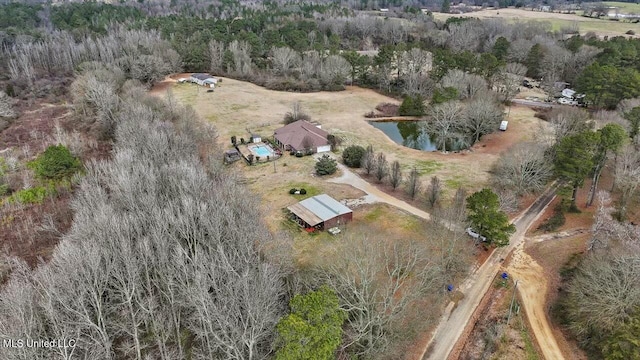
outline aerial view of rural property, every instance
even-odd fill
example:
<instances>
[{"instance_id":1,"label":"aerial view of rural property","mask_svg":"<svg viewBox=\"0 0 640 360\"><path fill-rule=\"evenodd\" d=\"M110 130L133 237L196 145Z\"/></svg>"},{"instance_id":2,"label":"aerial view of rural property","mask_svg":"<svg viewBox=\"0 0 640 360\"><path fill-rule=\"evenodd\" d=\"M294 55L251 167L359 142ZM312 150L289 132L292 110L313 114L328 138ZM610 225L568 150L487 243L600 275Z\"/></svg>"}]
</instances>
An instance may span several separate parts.
<instances>
[{"instance_id":1,"label":"aerial view of rural property","mask_svg":"<svg viewBox=\"0 0 640 360\"><path fill-rule=\"evenodd\" d=\"M0 360L640 360L640 2L547 0L0 0Z\"/></svg>"}]
</instances>

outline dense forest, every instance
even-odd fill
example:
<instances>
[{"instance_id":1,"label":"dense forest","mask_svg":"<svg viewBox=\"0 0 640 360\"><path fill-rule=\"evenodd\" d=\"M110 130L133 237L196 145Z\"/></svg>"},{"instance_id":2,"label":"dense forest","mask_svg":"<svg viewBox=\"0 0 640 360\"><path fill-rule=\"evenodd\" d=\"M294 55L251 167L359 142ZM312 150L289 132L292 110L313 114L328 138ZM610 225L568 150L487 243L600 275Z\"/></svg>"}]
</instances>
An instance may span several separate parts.
<instances>
[{"instance_id":1,"label":"dense forest","mask_svg":"<svg viewBox=\"0 0 640 360\"><path fill-rule=\"evenodd\" d=\"M551 30L541 23L452 18L442 23L414 9L431 2L209 2L202 3L137 1L132 4L73 3L56 5L10 3L0 6L0 83L0 132L20 116L14 104L55 95L72 105L75 125L112 146L109 158L87 163L82 173L65 149L46 149L50 156L64 156L74 168L73 174L56 173L47 176L46 156L29 166L43 173L43 189L74 186L73 221L48 262L32 269L21 260L13 259L0 296L0 338L55 338L78 335L82 345L73 356L88 358L227 358L231 359L296 358L308 353L359 358L393 358L403 335L397 331L410 302L441 289L443 273L465 274L465 263L455 259L455 245L438 253L404 244L386 248L379 239L362 239L360 247L342 249L346 258L325 268L297 272L287 259L271 258L265 249L286 244L286 237L275 239L259 221L254 199L219 166L208 143L216 131L200 122L190 109L145 95L145 90L172 72L201 72L249 81L271 89L291 91L340 91L347 85L360 85L402 99L401 115L419 116L443 152L454 143L467 148L496 129L525 76L537 80L552 97L560 91L555 84L565 81L584 94L589 110L564 107L541 113L553 129L552 137L521 144L502 155L492 172L491 184L503 204L524 195L541 191L553 178L562 182L563 212L576 210L576 192L588 177L593 179L589 199L599 207L589 251L566 275L568 293L557 306L559 317L585 348L600 358L627 359L639 355L640 281L637 228L626 223L627 209L637 196L640 128L640 40L621 37L602 39L593 34L578 35L574 29ZM384 275L376 266L388 262L391 275L374 291L347 275L352 258L371 282ZM7 181L12 168L1 162L0 193L20 203L23 183ZM599 191L597 181L606 165L615 169L615 201ZM384 6L400 6L399 17L383 18L356 11ZM32 348L8 355L16 359L49 358ZM443 238L456 237L434 223L428 231ZM296 347L300 337L314 340L305 348ZM395 292L399 287L416 289L399 298ZM609 284L614 282L621 291L607 292Z\"/></svg>"}]
</instances>

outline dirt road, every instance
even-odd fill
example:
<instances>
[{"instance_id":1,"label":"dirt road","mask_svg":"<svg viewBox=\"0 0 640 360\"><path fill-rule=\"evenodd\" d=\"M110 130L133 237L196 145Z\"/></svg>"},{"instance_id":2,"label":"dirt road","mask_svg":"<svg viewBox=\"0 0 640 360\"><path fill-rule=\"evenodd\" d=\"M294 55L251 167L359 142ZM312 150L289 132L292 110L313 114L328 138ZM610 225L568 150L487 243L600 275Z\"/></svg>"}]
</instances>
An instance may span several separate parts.
<instances>
[{"instance_id":1,"label":"dirt road","mask_svg":"<svg viewBox=\"0 0 640 360\"><path fill-rule=\"evenodd\" d=\"M545 359L554 360L565 359L560 349L550 326L545 309L545 301L547 293L547 280L542 267L530 256L524 252L524 242L521 242L515 250L507 270L513 279L517 279L518 283L518 291L522 299L522 303L534 335Z\"/></svg>"},{"instance_id":2,"label":"dirt road","mask_svg":"<svg viewBox=\"0 0 640 360\"><path fill-rule=\"evenodd\" d=\"M514 249L523 243L525 233L534 221L542 214L544 210L551 202L555 196L555 188L551 188L544 193L526 210L513 222L516 227L516 233L511 236L510 243L507 247L497 249L478 270L477 269L458 289L464 294L464 298L459 302L457 308L450 312L445 312L438 325L431 340L425 348L422 359L431 359L438 360L447 359L451 351L459 339L474 311L489 287L504 258ZM452 309L451 305L447 309Z\"/></svg>"}]
</instances>

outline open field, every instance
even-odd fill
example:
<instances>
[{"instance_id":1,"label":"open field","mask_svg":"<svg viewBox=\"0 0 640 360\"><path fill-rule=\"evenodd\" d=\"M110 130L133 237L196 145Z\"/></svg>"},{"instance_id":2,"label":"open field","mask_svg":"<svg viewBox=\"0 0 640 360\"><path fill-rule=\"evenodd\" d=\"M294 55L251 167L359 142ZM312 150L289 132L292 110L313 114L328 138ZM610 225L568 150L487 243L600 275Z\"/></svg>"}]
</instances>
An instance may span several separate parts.
<instances>
[{"instance_id":1,"label":"open field","mask_svg":"<svg viewBox=\"0 0 640 360\"><path fill-rule=\"evenodd\" d=\"M507 8L509 9L489 10L485 10L462 14L456 14L434 13L434 17L439 20L445 20L450 17L473 17L483 19L501 19L511 22L534 21L547 22L550 30L559 30L562 28L577 28L582 35L588 32L594 32L600 36L632 36L624 34L629 30L634 30L637 34L632 37L640 37L640 24L634 23L584 17L574 14L568 14L544 12Z\"/></svg>"},{"instance_id":2,"label":"open field","mask_svg":"<svg viewBox=\"0 0 640 360\"><path fill-rule=\"evenodd\" d=\"M615 7L619 8L619 12L621 13L628 14L640 14L640 4L636 3L619 2L611 1L606 1L601 3L605 5L606 6L611 7ZM589 3L583 3L585 5Z\"/></svg>"},{"instance_id":3,"label":"open field","mask_svg":"<svg viewBox=\"0 0 640 360\"><path fill-rule=\"evenodd\" d=\"M176 98L186 104L192 105L201 118L211 122L215 125L219 134L216 142L224 148L230 147L230 136L249 138L249 130L264 137L272 136L274 130L282 126L282 118L294 102L300 102L303 110L322 125L323 129L343 139L343 147L354 144L365 146L372 144L376 152L383 151L389 161L399 160L404 170L416 166L421 172L425 181L428 176L439 176L447 185L447 192L451 195L459 185L471 190L478 189L485 185L488 178L488 171L501 153L517 142L532 138L542 121L533 117L533 111L525 107L513 106L510 111L508 131L486 135L472 150L455 153L425 152L404 147L395 143L382 132L370 125L364 115L381 102L399 103L395 99L381 95L372 90L349 86L345 91L335 92L298 93L271 91L250 83L225 78L215 92L207 93L205 89L191 84L176 84L170 80L159 86L156 94L170 87ZM261 182L284 189L283 184L291 180L313 178L313 158L294 158L286 154L277 163L275 176L272 163L249 168L238 164L238 169L252 182L259 178ZM287 169L282 168L286 162Z\"/></svg>"}]
</instances>

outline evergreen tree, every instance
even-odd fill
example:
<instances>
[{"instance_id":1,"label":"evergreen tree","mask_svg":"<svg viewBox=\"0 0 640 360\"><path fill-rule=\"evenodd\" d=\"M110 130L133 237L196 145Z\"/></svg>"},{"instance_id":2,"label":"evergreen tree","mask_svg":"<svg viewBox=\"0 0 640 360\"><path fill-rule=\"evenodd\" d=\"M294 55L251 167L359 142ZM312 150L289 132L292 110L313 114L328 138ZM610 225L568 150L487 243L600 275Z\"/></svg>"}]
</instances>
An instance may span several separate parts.
<instances>
[{"instance_id":1,"label":"evergreen tree","mask_svg":"<svg viewBox=\"0 0 640 360\"><path fill-rule=\"evenodd\" d=\"M543 50L541 44L534 44L531 48L527 56L525 65L527 66L527 76L537 79L540 78L540 71L541 63L543 55Z\"/></svg>"},{"instance_id":2,"label":"evergreen tree","mask_svg":"<svg viewBox=\"0 0 640 360\"><path fill-rule=\"evenodd\" d=\"M509 223L509 220L506 214L500 210L500 204L498 196L491 190L486 188L473 194L467 198L468 220L476 231L481 235L486 237L488 242L500 246L506 246L509 242L509 235L516 231L515 226Z\"/></svg>"}]
</instances>

